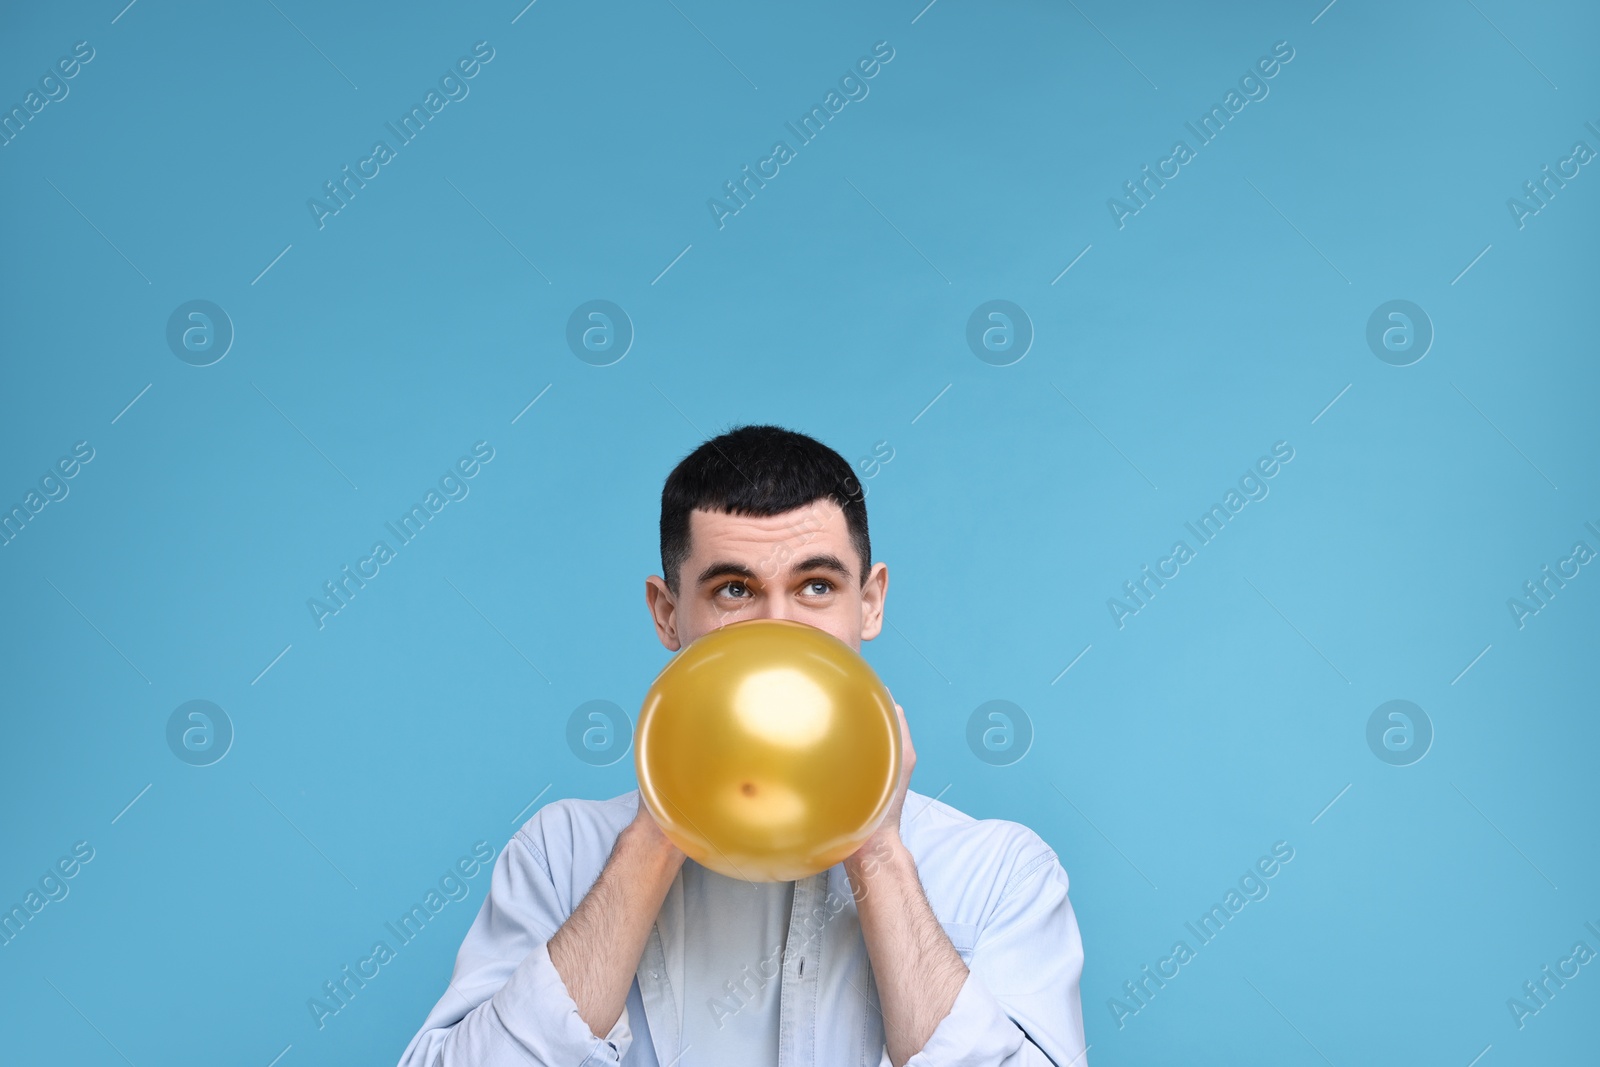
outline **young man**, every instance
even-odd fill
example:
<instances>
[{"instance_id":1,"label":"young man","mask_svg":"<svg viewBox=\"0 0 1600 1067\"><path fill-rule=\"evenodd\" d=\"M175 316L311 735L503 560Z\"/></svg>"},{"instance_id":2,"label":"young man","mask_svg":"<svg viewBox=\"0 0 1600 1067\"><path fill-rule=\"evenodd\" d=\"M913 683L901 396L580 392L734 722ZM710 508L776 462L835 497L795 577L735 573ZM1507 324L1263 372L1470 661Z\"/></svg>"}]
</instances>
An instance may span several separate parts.
<instances>
[{"instance_id":1,"label":"young man","mask_svg":"<svg viewBox=\"0 0 1600 1067\"><path fill-rule=\"evenodd\" d=\"M829 870L798 882L748 883L700 867L668 841L634 791L607 801L561 800L545 805L517 832L496 861L489 894L460 948L451 982L404 1053L400 1067L517 1065L663 1067L883 1067L1084 1067L1084 1041L1079 989L1083 955L1065 873L1050 847L1020 823L976 819L907 787L916 756L898 704L904 756L897 797L881 826L858 852ZM700 446L671 471L661 496L661 575L646 578L646 599L660 641L673 652L720 625L749 618L784 618L819 627L857 649L881 631L889 573L871 558L864 494L842 457L812 438L771 425L739 427Z\"/></svg>"}]
</instances>

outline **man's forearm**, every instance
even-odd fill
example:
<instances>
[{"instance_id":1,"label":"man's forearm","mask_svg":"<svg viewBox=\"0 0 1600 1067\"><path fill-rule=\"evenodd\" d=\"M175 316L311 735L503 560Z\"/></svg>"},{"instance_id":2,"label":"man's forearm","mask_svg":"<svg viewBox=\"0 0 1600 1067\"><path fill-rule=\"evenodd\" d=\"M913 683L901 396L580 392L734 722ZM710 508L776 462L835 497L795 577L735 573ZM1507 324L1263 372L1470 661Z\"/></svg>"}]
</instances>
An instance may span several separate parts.
<instances>
[{"instance_id":1,"label":"man's forearm","mask_svg":"<svg viewBox=\"0 0 1600 1067\"><path fill-rule=\"evenodd\" d=\"M587 894L547 944L550 958L578 1009L579 1015L597 1037L604 1037L619 1019L650 931L683 859L653 827L642 829L637 822L620 833L604 868Z\"/></svg>"},{"instance_id":2,"label":"man's forearm","mask_svg":"<svg viewBox=\"0 0 1600 1067\"><path fill-rule=\"evenodd\" d=\"M883 1013L887 1052L894 1067L900 1067L921 1050L950 1010L967 977L967 967L944 932L923 891L912 856L897 836L875 844L846 863Z\"/></svg>"}]
</instances>

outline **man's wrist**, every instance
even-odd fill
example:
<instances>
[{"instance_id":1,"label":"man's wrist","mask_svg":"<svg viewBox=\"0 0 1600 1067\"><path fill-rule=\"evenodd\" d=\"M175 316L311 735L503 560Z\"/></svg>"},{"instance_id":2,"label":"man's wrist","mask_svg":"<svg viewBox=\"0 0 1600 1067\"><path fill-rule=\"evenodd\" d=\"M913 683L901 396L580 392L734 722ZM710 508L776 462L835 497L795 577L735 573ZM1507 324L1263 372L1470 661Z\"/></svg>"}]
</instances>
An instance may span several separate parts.
<instances>
[{"instance_id":1,"label":"man's wrist","mask_svg":"<svg viewBox=\"0 0 1600 1067\"><path fill-rule=\"evenodd\" d=\"M677 847L660 829L658 825L635 822L624 828L619 837L618 850L651 871L660 874L675 873L685 856Z\"/></svg>"},{"instance_id":2,"label":"man's wrist","mask_svg":"<svg viewBox=\"0 0 1600 1067\"><path fill-rule=\"evenodd\" d=\"M897 830L881 830L874 833L864 846L844 861L845 871L859 895L874 878L891 870L902 863L909 862L914 869L910 854Z\"/></svg>"}]
</instances>

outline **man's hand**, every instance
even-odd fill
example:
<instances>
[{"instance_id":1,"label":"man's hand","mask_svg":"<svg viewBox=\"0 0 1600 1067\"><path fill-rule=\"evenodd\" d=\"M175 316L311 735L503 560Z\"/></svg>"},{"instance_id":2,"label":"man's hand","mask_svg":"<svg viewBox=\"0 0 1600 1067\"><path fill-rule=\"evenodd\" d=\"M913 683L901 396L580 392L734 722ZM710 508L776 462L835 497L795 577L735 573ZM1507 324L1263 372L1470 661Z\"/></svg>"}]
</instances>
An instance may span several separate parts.
<instances>
[{"instance_id":1,"label":"man's hand","mask_svg":"<svg viewBox=\"0 0 1600 1067\"><path fill-rule=\"evenodd\" d=\"M902 707L895 702L901 741L901 767L893 798L887 812L878 827L861 847L843 862L858 896L864 893L872 875L891 855L895 846L901 844L900 825L905 799L916 760L916 756L907 721Z\"/></svg>"}]
</instances>

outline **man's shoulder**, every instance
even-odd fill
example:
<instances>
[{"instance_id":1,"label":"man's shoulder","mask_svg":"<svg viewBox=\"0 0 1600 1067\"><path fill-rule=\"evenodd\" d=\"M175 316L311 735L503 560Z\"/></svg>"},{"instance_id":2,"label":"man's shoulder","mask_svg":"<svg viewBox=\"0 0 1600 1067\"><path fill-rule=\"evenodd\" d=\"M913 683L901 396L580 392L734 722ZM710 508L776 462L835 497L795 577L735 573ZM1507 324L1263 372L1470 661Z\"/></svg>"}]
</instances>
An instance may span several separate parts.
<instances>
[{"instance_id":1,"label":"man's shoulder","mask_svg":"<svg viewBox=\"0 0 1600 1067\"><path fill-rule=\"evenodd\" d=\"M919 873L945 875L964 882L979 878L1002 880L1002 890L1022 880L1045 866L1060 865L1056 853L1033 829L1017 821L995 818L977 818L939 799L908 790L901 821L901 838L918 862Z\"/></svg>"},{"instance_id":2,"label":"man's shoulder","mask_svg":"<svg viewBox=\"0 0 1600 1067\"><path fill-rule=\"evenodd\" d=\"M531 818L524 823L525 827L543 818L556 818L580 822L600 822L624 826L634 818L639 794L638 788L610 798L592 799L577 797L566 797L553 800L539 807Z\"/></svg>"},{"instance_id":3,"label":"man's shoulder","mask_svg":"<svg viewBox=\"0 0 1600 1067\"><path fill-rule=\"evenodd\" d=\"M547 857L553 852L568 856L578 851L599 851L602 858L608 854L616 838L635 816L637 809L638 789L608 799L560 798L541 806L518 829L513 836L542 857Z\"/></svg>"}]
</instances>

